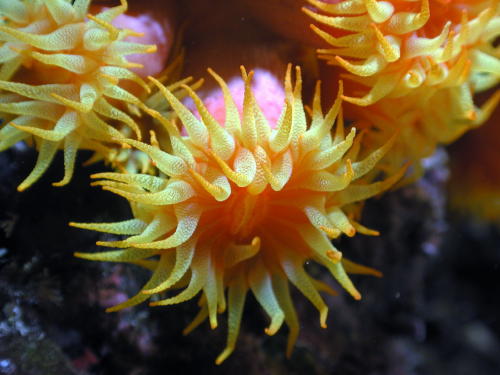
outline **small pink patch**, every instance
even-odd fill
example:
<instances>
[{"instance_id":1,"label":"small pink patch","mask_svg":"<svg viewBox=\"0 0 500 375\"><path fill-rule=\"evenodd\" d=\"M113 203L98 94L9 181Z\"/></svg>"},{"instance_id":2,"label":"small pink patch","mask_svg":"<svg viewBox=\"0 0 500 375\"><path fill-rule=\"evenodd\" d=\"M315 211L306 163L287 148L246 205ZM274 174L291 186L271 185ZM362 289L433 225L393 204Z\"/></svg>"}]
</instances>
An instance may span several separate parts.
<instances>
[{"instance_id":1,"label":"small pink patch","mask_svg":"<svg viewBox=\"0 0 500 375\"><path fill-rule=\"evenodd\" d=\"M122 276L123 267L119 265L116 265L113 271L107 278L103 280L103 288L99 289L97 295L97 300L100 305L104 308L108 308L125 302L128 298L126 294L117 290L121 288L123 280Z\"/></svg>"},{"instance_id":2,"label":"small pink patch","mask_svg":"<svg viewBox=\"0 0 500 375\"><path fill-rule=\"evenodd\" d=\"M257 103L269 123L270 128L275 128L283 107L285 98L285 91L283 85L273 74L266 70L258 68L255 69L252 84L252 90ZM208 110L217 121L223 126L225 122L225 115L226 111L222 89L218 88L206 93L201 92L199 95L203 100ZM242 77L234 77L227 81L228 86L241 117L243 108L244 92L244 82ZM199 118L199 115L191 99L187 99L186 104Z\"/></svg>"},{"instance_id":3,"label":"small pink patch","mask_svg":"<svg viewBox=\"0 0 500 375\"><path fill-rule=\"evenodd\" d=\"M98 299L99 303L103 308L107 308L115 306L120 304L128 300L126 293L119 292L114 289L102 289L98 291Z\"/></svg>"},{"instance_id":4,"label":"small pink patch","mask_svg":"<svg viewBox=\"0 0 500 375\"><path fill-rule=\"evenodd\" d=\"M129 62L142 64L145 67L130 69L142 77L153 76L158 74L165 68L171 46L173 39L173 29L168 22L159 22L148 13L133 16L124 14L117 16L112 23L116 27L129 29L145 35L141 37L130 36L124 39L126 41L144 44L155 44L157 47L157 52L149 54L137 54L126 56Z\"/></svg>"},{"instance_id":5,"label":"small pink patch","mask_svg":"<svg viewBox=\"0 0 500 375\"><path fill-rule=\"evenodd\" d=\"M73 365L77 370L82 371L86 371L90 369L90 367L98 363L99 361L97 357L90 349L86 348L83 354L79 357L72 360Z\"/></svg>"}]
</instances>

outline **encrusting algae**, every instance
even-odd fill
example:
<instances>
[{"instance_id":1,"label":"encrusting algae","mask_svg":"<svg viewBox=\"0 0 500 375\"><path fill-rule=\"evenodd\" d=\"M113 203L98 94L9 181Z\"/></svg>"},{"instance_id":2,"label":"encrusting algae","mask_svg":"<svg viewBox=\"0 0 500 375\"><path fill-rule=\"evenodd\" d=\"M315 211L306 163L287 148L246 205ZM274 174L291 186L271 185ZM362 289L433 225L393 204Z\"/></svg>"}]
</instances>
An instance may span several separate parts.
<instances>
[{"instance_id":1,"label":"encrusting algae","mask_svg":"<svg viewBox=\"0 0 500 375\"><path fill-rule=\"evenodd\" d=\"M320 325L325 328L328 309L319 292L333 293L330 287L308 275L304 269L305 262L312 259L327 268L339 283L356 299L362 298L346 273L362 273L380 276L377 271L346 260L330 241L343 233L352 236L357 232L370 232L345 214L345 207L378 194L390 187L402 176L404 169L382 181L370 182L363 178L390 149L393 139L363 159L357 160L358 146L354 127L345 136L341 105L343 91L325 116L320 107L319 83L315 94L311 121L307 120L301 97L302 80L299 68L294 87L289 66L285 82L286 102L275 129L267 121L256 103L250 87L252 74L241 69L246 88L241 119L224 80L210 71L223 90L226 107L226 124L217 123L194 92L185 86L197 106L201 119L197 118L162 85L154 80L177 114L188 135L183 137L176 125L152 110L148 112L168 129L172 143L172 152L168 153L135 140L120 140L148 154L165 177L136 174L100 173L91 177L101 179L94 183L129 200L133 208L135 219L114 223L71 223L76 227L131 236L123 241L102 242L98 245L124 248L120 250L97 253L76 253L80 257L92 260L127 262L145 266L153 271L151 278L139 293L126 302L108 310L114 311L131 306L158 295L152 306L172 305L191 299L200 293L200 312L185 332L191 331L208 317L212 328L218 327L217 314L228 310L228 346L217 359L218 365L233 352L238 334L246 293L251 290L272 321L265 332L272 336L284 322L289 326L288 356L298 336L299 322L289 291L289 281L298 288L320 312ZM183 289L178 295L166 297L162 294L175 289ZM330 132L337 118L335 134Z\"/></svg>"}]
</instances>

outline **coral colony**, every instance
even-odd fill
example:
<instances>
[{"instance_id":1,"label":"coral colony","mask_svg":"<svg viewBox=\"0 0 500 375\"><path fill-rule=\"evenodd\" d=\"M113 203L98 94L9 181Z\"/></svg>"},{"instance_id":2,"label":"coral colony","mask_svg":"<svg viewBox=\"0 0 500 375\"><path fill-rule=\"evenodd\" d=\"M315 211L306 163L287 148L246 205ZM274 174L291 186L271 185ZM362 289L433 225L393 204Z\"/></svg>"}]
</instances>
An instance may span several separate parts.
<instances>
[{"instance_id":1,"label":"coral colony","mask_svg":"<svg viewBox=\"0 0 500 375\"><path fill-rule=\"evenodd\" d=\"M22 141L39 152L33 170L18 187L19 192L28 188L43 176L59 149L64 153L64 177L53 185L62 186L71 182L78 149L93 151L91 162L103 161L111 170L93 175L93 184L129 200L132 213L130 220L111 223L70 223L74 227L126 236L121 240L97 243L115 250L74 254L83 259L134 264L152 271L150 279L136 295L107 311L116 311L149 300L151 306L173 305L196 298L201 310L184 332L188 333L207 319L212 329L218 326L219 316L227 311L227 346L215 361L220 365L235 349L246 297L251 292L270 319L265 333L272 336L286 323L289 333L287 356L291 354L301 326L289 288L295 287L318 309L320 326L326 328L328 309L320 293L337 294L331 287L309 275L303 265L312 260L323 266L356 301L362 297L347 274L381 275L378 271L349 261L330 241L344 235L379 235L360 223L364 201L421 176L421 159L487 121L498 104L500 93L494 91L500 77L498 38L500 34L499 0L387 0L295 0L297 25L312 24L300 32L309 35L300 42L290 34L289 43L312 49L306 42L318 37L323 46L303 61L304 69L285 62L279 80L269 70L240 68L240 75L229 77L207 66L215 90L199 94L203 80L183 79L183 33L127 13L128 3L91 5L89 0L0 0L0 150L4 150ZM305 83L313 87L317 77L305 65L322 65L310 102L303 102ZM475 163L468 159L469 185L475 184ZM260 18L258 1L248 8L253 17ZM487 99L475 104L474 95L487 90ZM499 137L490 137L492 143L491 150L499 148ZM469 187L467 192L483 194L484 189ZM286 28L276 25L275 30L286 37ZM280 7L277 0L269 0L266 6ZM269 13L260 21L269 23ZM454 199L461 201L459 188Z\"/></svg>"}]
</instances>

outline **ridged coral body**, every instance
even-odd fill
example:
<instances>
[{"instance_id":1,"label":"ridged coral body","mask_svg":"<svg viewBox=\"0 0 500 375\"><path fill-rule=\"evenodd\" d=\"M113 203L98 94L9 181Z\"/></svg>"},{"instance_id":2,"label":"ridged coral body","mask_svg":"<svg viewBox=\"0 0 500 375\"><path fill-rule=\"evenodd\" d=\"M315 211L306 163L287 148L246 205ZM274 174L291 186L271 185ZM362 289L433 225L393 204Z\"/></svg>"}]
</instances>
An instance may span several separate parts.
<instances>
[{"instance_id":1,"label":"ridged coral body","mask_svg":"<svg viewBox=\"0 0 500 375\"><path fill-rule=\"evenodd\" d=\"M450 154L450 162L451 174L449 183L450 203L453 209L461 211L467 215L472 214L484 220L499 224L500 219L500 127L494 116L489 122L479 129L472 132L451 147ZM500 113L496 111L496 116Z\"/></svg>"},{"instance_id":2,"label":"ridged coral body","mask_svg":"<svg viewBox=\"0 0 500 375\"><path fill-rule=\"evenodd\" d=\"M110 21L127 10L127 2L122 0L121 5L104 11L95 16L87 15L90 0L67 1L63 0L41 0L27 1L14 0L0 2L0 13L4 18L0 27L0 91L0 115L9 122L0 130L0 150L4 150L21 140L33 137L39 151L38 160L32 172L19 186L19 190L25 190L44 173L59 148L64 149L65 174L62 180L54 185L63 185L69 182L73 172L77 149L90 149L106 155L111 151L105 146L112 138L121 137L120 127L129 126L137 137L141 136L138 124L123 110L125 103L143 106L137 97L119 86L120 80L131 80L142 86L142 90L149 90L144 82L128 69L135 66L127 61L126 55L154 52L155 46L126 42L122 40L135 32L113 27Z\"/></svg>"},{"instance_id":3,"label":"ridged coral body","mask_svg":"<svg viewBox=\"0 0 500 375\"><path fill-rule=\"evenodd\" d=\"M147 153L167 178L136 174L100 173L92 177L103 179L94 183L131 201L135 218L124 222L95 224L71 223L77 227L131 236L124 240L97 244L125 249L99 253L76 254L84 259L135 263L153 270L153 275L141 291L128 301L109 310L114 311L140 303L154 295L163 294L150 305L160 306L176 304L193 298L201 292L199 314L185 331L191 331L208 317L212 328L217 327L217 314L228 310L228 345L215 362L220 363L235 349L246 294L250 289L271 320L266 332L272 336L285 321L290 330L288 348L289 355L299 332L299 321L289 292L289 281L320 311L320 324L325 328L328 308L319 292L333 292L329 286L309 276L304 267L306 261L313 260L326 267L341 285L356 299L362 298L345 272L379 275L377 271L346 260L330 241L343 233L352 236L357 232L374 234L348 216L350 205L384 191L401 177L404 170L378 183L364 179L390 148L392 141L357 162L359 143L355 138L355 128L345 135L341 114L341 93L326 115L322 114L318 85L312 111L312 120L308 122L302 102L300 70L293 88L289 70L285 81L286 101L282 114L275 128L268 123L257 104L250 88L252 73L243 72L245 87L243 110L241 118L224 81L212 72L222 88L226 105L226 120L224 125L217 123L197 96L186 87L196 104L201 119L197 118L157 81L158 86L178 115L188 135L183 137L176 126L153 111L148 112L160 120L170 132L173 152L168 153L134 140L122 141ZM183 289L178 295L162 295L174 289ZM337 127L333 135L331 130L337 117Z\"/></svg>"}]
</instances>

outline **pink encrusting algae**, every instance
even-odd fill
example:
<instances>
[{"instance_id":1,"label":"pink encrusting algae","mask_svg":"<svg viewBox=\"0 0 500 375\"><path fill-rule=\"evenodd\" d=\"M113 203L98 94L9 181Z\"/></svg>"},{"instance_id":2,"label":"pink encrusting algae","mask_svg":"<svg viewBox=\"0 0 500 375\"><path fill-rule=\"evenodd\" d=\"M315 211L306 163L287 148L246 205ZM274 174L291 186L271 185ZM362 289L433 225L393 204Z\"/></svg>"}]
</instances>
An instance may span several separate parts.
<instances>
[{"instance_id":1,"label":"pink encrusting algae","mask_svg":"<svg viewBox=\"0 0 500 375\"><path fill-rule=\"evenodd\" d=\"M252 90L255 94L256 103L262 111L271 128L275 127L278 121L285 99L285 91L281 82L270 72L264 69L256 68L253 75ZM223 91L219 87L207 92L200 90L199 94L208 110L218 123L222 124L225 123L226 111ZM241 76L237 76L228 80L227 84L230 93L241 116L243 111L243 107L245 87L245 82ZM187 101L189 102L188 107L194 110L196 107L192 99Z\"/></svg>"}]
</instances>

